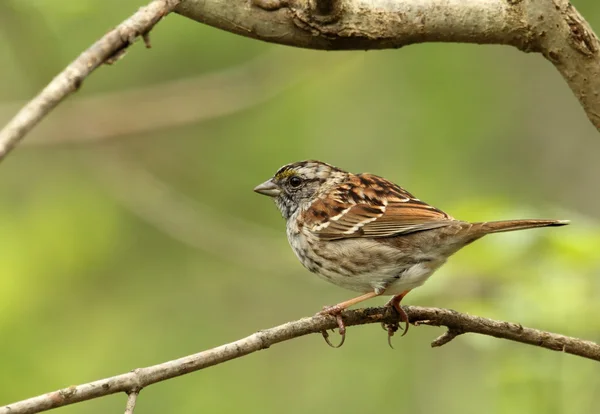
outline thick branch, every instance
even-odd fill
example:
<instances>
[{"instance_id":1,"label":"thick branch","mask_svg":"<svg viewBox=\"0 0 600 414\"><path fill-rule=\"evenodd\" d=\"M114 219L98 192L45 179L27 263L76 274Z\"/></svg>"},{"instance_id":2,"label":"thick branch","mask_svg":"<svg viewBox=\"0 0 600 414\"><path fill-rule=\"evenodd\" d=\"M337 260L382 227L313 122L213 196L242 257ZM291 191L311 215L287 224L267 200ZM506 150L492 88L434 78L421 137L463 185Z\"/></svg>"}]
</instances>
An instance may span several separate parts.
<instances>
[{"instance_id":1,"label":"thick branch","mask_svg":"<svg viewBox=\"0 0 600 414\"><path fill-rule=\"evenodd\" d=\"M127 373L104 379L59 390L8 405L0 408L0 414L16 414L33 413L121 392L129 393L132 406L136 397L131 395L152 384L196 371L256 352L278 343L302 336L335 328L337 324L335 318L327 316L314 316L260 331L240 340L192 355L153 366L137 369ZM476 333L510 340L600 361L600 345L592 342L524 327L519 324L498 321L460 313L453 310L408 306L404 307L412 323L447 327L450 333L435 340L431 346L440 346L450 341L460 333ZM344 312L343 317L347 326L375 323L391 323L398 322L397 315L388 308L368 308Z\"/></svg>"},{"instance_id":2,"label":"thick branch","mask_svg":"<svg viewBox=\"0 0 600 414\"><path fill-rule=\"evenodd\" d=\"M45 116L64 99L79 88L86 77L99 66L106 62L111 62L119 57L123 51L141 36L147 39L146 35L162 17L170 13L182 0L155 0L147 6L139 9L136 13L109 32L85 51L47 85L37 96L21 109L18 113L0 132L0 160L2 160L15 145Z\"/></svg>"},{"instance_id":3,"label":"thick branch","mask_svg":"<svg viewBox=\"0 0 600 414\"><path fill-rule=\"evenodd\" d=\"M343 49L355 49L359 50L393 48L424 42L456 42L513 45L524 52L540 52L557 68L580 102L592 123L600 130L600 42L590 27L568 0L381 0L185 0L175 9L178 13L215 27L260 40L307 48L332 50Z\"/></svg>"}]
</instances>

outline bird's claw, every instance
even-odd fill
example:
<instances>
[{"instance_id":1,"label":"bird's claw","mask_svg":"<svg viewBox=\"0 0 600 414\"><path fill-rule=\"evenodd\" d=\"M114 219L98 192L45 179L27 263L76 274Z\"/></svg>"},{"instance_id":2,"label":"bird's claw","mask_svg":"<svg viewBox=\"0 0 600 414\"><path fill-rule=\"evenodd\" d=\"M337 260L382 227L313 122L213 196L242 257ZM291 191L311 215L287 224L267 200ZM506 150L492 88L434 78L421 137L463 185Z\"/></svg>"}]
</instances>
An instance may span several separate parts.
<instances>
[{"instance_id":1,"label":"bird's claw","mask_svg":"<svg viewBox=\"0 0 600 414\"><path fill-rule=\"evenodd\" d=\"M404 323L403 332L402 336L406 335L408 331L410 325L410 321L408 315L400 305L391 301L386 305L386 306L390 307L396 311L396 313L398 313L400 318L400 322Z\"/></svg>"},{"instance_id":2,"label":"bird's claw","mask_svg":"<svg viewBox=\"0 0 600 414\"><path fill-rule=\"evenodd\" d=\"M326 316L324 315L334 316L338 325L338 331L342 338L340 342L337 346L332 344L329 339L329 335L326 330L321 332L324 339L329 346L333 348L339 348L344 344L345 340L346 332L346 328L343 320L341 315L342 309L336 306L325 306L322 311L317 314L319 315Z\"/></svg>"},{"instance_id":3,"label":"bird's claw","mask_svg":"<svg viewBox=\"0 0 600 414\"><path fill-rule=\"evenodd\" d=\"M388 337L387 338L389 347L393 349L394 349L391 339L394 334L400 329L404 330L404 328L402 328L398 322L393 322L395 323L381 323L382 328L388 333Z\"/></svg>"},{"instance_id":4,"label":"bird's claw","mask_svg":"<svg viewBox=\"0 0 600 414\"><path fill-rule=\"evenodd\" d=\"M337 345L332 344L330 340L329 339L329 335L327 331L321 331L322 335L325 341L330 347L335 348L339 348L344 344L345 340L345 331L342 335L341 333L341 340L339 344Z\"/></svg>"},{"instance_id":5,"label":"bird's claw","mask_svg":"<svg viewBox=\"0 0 600 414\"><path fill-rule=\"evenodd\" d=\"M382 323L382 328L388 332L388 343L391 348L394 349L391 340L392 336L401 328L403 332L401 336L405 336L410 326L410 322L407 314L401 306L397 303L391 301L386 305L391 308L400 315L400 322L389 323L391 324ZM404 325L404 327L399 326L401 321Z\"/></svg>"},{"instance_id":6,"label":"bird's claw","mask_svg":"<svg viewBox=\"0 0 600 414\"><path fill-rule=\"evenodd\" d=\"M388 335L387 340L388 340L388 344L390 348L394 349L391 338L400 327L399 323L395 322L396 323L384 324L382 323L383 328L387 331Z\"/></svg>"}]
</instances>

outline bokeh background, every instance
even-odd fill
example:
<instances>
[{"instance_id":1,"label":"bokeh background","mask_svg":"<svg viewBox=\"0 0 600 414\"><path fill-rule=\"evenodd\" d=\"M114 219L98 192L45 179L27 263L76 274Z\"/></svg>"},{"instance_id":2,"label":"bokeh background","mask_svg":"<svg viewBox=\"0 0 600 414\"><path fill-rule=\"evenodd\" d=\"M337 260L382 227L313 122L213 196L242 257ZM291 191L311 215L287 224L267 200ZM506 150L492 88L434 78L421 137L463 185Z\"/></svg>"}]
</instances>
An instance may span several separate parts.
<instances>
[{"instance_id":1,"label":"bokeh background","mask_svg":"<svg viewBox=\"0 0 600 414\"><path fill-rule=\"evenodd\" d=\"M152 50L136 44L116 65L103 67L85 81L80 91L57 109L0 165L0 405L63 387L169 360L241 338L255 331L306 316L354 294L321 281L300 266L287 244L283 222L273 203L251 191L284 163L309 158L321 159L351 171L381 174L454 216L468 220L524 218L571 218L572 226L490 236L459 252L426 285L407 296L406 304L446 307L600 342L600 137L555 69L540 56L501 46L425 44L392 51L317 52L272 45L236 36L172 14L152 31ZM333 351L317 336L303 337L225 364L153 386L141 393L136 412L279 413L331 412L492 413L591 413L600 405L600 379L597 362L486 337L466 335L437 350L428 345L443 330L429 327L414 328L390 350L379 325L350 328L345 346ZM4 0L0 2L0 122L4 124L15 111L93 41L146 2L139 0ZM60 409L64 413L122 412L126 396L116 395ZM574 2L596 30L600 30L600 4L593 0Z\"/></svg>"}]
</instances>

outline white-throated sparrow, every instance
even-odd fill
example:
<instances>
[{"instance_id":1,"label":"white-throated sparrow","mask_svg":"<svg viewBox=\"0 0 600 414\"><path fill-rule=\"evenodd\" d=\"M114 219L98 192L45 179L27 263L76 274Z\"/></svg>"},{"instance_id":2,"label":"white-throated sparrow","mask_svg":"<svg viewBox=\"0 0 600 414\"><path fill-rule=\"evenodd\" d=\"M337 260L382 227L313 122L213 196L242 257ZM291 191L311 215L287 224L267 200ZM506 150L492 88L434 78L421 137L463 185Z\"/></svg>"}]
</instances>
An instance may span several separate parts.
<instances>
[{"instance_id":1,"label":"white-throated sparrow","mask_svg":"<svg viewBox=\"0 0 600 414\"><path fill-rule=\"evenodd\" d=\"M399 186L381 177L370 174L352 174L320 161L309 160L289 164L280 168L272 178L256 187L255 192L272 197L287 222L287 237L294 252L304 266L324 279L341 287L363 293L357 297L324 309L321 313L336 316L341 334L345 335L345 328L339 313L350 306L379 295L394 295L388 304L396 310L405 324L404 334L408 329L408 316L400 306L400 301L411 290L421 285L454 253L466 245L490 233L511 231L538 227L567 225L567 220L515 220L473 223L458 220L418 199Z\"/></svg>"}]
</instances>

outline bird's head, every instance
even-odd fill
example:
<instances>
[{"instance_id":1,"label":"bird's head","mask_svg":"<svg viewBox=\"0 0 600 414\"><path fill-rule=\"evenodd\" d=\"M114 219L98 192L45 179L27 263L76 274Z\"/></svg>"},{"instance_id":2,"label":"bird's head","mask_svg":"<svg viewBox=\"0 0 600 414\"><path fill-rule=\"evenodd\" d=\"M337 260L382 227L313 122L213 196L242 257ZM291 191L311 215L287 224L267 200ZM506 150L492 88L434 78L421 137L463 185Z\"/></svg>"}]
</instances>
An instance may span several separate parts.
<instances>
[{"instance_id":1,"label":"bird's head","mask_svg":"<svg viewBox=\"0 0 600 414\"><path fill-rule=\"evenodd\" d=\"M273 198L282 215L286 220L293 216L297 211L307 209L314 200L333 186L342 182L349 174L344 171L326 163L314 160L308 160L288 164L280 168L272 178L253 189L256 192Z\"/></svg>"}]
</instances>

